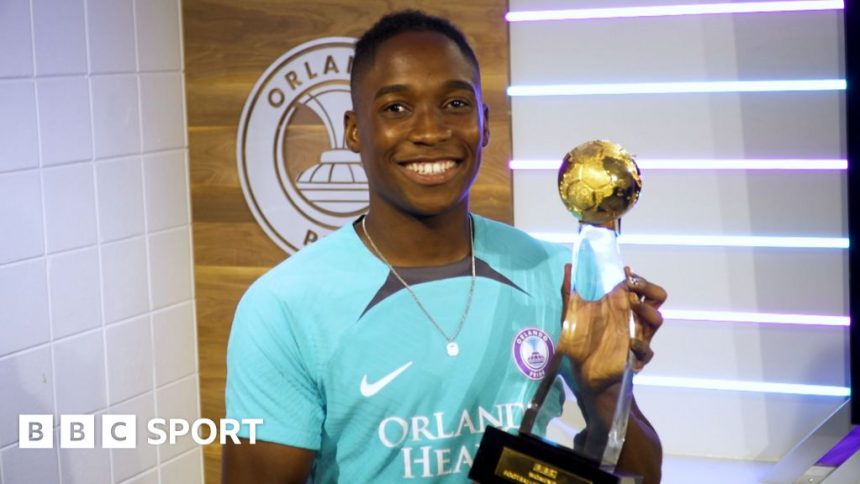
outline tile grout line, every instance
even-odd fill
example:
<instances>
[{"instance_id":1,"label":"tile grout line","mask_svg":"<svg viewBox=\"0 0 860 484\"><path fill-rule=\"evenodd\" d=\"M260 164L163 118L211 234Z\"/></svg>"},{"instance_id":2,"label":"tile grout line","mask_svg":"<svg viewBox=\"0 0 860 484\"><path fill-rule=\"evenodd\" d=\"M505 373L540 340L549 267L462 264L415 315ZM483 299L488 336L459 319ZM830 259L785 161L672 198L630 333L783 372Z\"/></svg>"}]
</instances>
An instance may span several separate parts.
<instances>
[{"instance_id":1,"label":"tile grout line","mask_svg":"<svg viewBox=\"0 0 860 484\"><path fill-rule=\"evenodd\" d=\"M202 446L196 445L190 449L184 451L173 457L172 457L164 462L165 465L170 464L193 453L200 451L202 458Z\"/></svg>"},{"instance_id":2,"label":"tile grout line","mask_svg":"<svg viewBox=\"0 0 860 484\"><path fill-rule=\"evenodd\" d=\"M158 476L157 470L159 465L156 465L146 468L127 477L121 481L115 484L132 484L132 483L148 473L153 472Z\"/></svg>"},{"instance_id":3,"label":"tile grout line","mask_svg":"<svg viewBox=\"0 0 860 484\"><path fill-rule=\"evenodd\" d=\"M31 171L35 171L43 168L49 170L56 169L78 165L86 163L106 163L122 161L136 157L141 157L144 153L140 149L136 152L122 153L99 157L94 154L88 159L82 159L56 163L45 167L37 166L9 169L11 170L0 170L0 177L13 174ZM150 150L144 154L148 155L161 154L167 154L177 152L187 152L187 146L180 146L176 147L169 147ZM91 81L94 76L88 75L79 76ZM93 149L96 143L93 142ZM92 128L94 131L94 124Z\"/></svg>"},{"instance_id":4,"label":"tile grout line","mask_svg":"<svg viewBox=\"0 0 860 484\"><path fill-rule=\"evenodd\" d=\"M129 75L142 74L163 74L180 72L184 73L184 66L179 69L152 69L129 71L118 70L116 71L90 72L88 76L97 77L103 77ZM31 80L44 79L53 79L72 78L82 75L82 73L75 73L71 74L67 73L50 73L48 74L21 76L0 76L0 84Z\"/></svg>"},{"instance_id":5,"label":"tile grout line","mask_svg":"<svg viewBox=\"0 0 860 484\"><path fill-rule=\"evenodd\" d=\"M135 61L137 73L135 77L137 89L138 113L139 124L138 131L140 141L141 163L141 177L143 204L145 246L148 307L148 317L150 336L150 346L151 358L150 363L152 370L151 382L152 388L152 400L154 411L154 416L159 416L159 401L157 391L156 345L155 336L153 310L154 305L153 301L151 259L151 254L149 212L147 190L147 175L145 155L147 152L144 146L144 124L142 106L143 106L140 69L140 37L138 9L141 0L132 0L132 11L135 45ZM156 474L159 484L161 481L161 448L156 446Z\"/></svg>"},{"instance_id":6,"label":"tile grout line","mask_svg":"<svg viewBox=\"0 0 860 484\"><path fill-rule=\"evenodd\" d=\"M96 244L99 284L99 306L100 330L102 334L102 357L104 372L105 414L109 413L111 406L110 375L108 356L107 328L105 312L104 269L102 249L103 245L102 224L100 212L99 179L96 161L95 116L92 75L92 63L90 37L89 13L90 0L83 0L84 12L85 38L87 56L87 87L90 116L90 141L92 157L92 170L95 204L96 230ZM113 448L107 452L109 478L113 483L114 477Z\"/></svg>"},{"instance_id":7,"label":"tile grout line","mask_svg":"<svg viewBox=\"0 0 860 484\"><path fill-rule=\"evenodd\" d=\"M43 234L43 252L42 256L45 279L47 301L49 338L48 345L50 356L52 402L52 419L55 415L59 421L59 411L57 391L57 384L56 361L54 339L53 305L51 303L51 289L49 269L46 195L45 191L44 156L42 143L43 139L41 125L38 81L39 77L36 71L36 49L35 44L36 40L34 0L30 0L31 43L34 67L34 74L32 83L34 96L38 158L38 169L40 185L41 209L41 222ZM59 449L55 449L54 455L57 466L57 472L56 476L59 482L62 475L62 467ZM55 442L58 436L54 435Z\"/></svg>"}]
</instances>

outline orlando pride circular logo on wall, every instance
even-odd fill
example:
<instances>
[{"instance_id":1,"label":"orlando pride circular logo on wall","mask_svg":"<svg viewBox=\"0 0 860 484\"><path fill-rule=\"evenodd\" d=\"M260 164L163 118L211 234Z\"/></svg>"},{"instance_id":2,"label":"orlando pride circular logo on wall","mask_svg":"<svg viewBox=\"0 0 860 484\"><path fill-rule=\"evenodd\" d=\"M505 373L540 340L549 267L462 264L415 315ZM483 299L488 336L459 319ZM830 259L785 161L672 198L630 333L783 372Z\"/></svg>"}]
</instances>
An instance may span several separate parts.
<instances>
[{"instance_id":1,"label":"orlando pride circular logo on wall","mask_svg":"<svg viewBox=\"0 0 860 484\"><path fill-rule=\"evenodd\" d=\"M525 328L515 335L512 350L513 358L519 370L527 377L533 380L541 380L545 375L547 366L551 360L554 353L554 346L551 338L546 332L538 328Z\"/></svg>"},{"instance_id":2,"label":"orlando pride circular logo on wall","mask_svg":"<svg viewBox=\"0 0 860 484\"><path fill-rule=\"evenodd\" d=\"M368 204L368 183L358 155L346 148L343 121L345 112L351 108L349 80L353 59L355 38L328 37L307 42L290 50L270 65L257 81L245 104L237 135L237 157L239 177L246 200L256 220L269 237L286 252L292 253L326 235L365 211Z\"/></svg>"}]
</instances>

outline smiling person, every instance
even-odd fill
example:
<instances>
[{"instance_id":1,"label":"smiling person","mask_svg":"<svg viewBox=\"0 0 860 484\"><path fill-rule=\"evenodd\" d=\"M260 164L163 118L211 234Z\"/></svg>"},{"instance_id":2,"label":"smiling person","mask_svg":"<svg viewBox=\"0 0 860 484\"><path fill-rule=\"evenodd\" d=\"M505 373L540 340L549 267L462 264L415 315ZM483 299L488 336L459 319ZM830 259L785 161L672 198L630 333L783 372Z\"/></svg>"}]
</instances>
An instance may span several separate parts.
<instances>
[{"instance_id":1,"label":"smiling person","mask_svg":"<svg viewBox=\"0 0 860 484\"><path fill-rule=\"evenodd\" d=\"M536 240L511 227L469 212L469 191L478 173L483 148L489 143L488 110L482 99L478 60L463 35L446 20L409 10L385 16L357 42L351 80L353 108L344 118L348 148L359 153L370 185L369 213L287 259L256 281L243 297L237 309L229 343L226 400L228 418L264 418L257 428L257 443L226 444L223 451L223 479L225 483L338 482L393 482L416 479L438 482L465 482L484 429L489 425L516 430L551 357L552 344L560 335L563 305L561 289L570 250ZM659 482L661 451L655 431L634 406L619 467L647 476L646 482ZM656 330L662 320L657 309L666 296L659 286L645 282L629 289L645 300L631 304L641 323ZM524 362L510 351L528 339L537 359Z\"/></svg>"}]
</instances>

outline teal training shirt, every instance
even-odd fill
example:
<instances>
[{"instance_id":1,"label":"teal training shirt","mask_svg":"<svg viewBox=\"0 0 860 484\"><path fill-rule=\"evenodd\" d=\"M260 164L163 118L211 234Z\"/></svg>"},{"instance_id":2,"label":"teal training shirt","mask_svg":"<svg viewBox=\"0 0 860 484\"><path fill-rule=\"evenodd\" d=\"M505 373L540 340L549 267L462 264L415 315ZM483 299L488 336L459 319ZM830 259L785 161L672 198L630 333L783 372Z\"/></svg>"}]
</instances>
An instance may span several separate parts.
<instances>
[{"instance_id":1,"label":"teal training shirt","mask_svg":"<svg viewBox=\"0 0 860 484\"><path fill-rule=\"evenodd\" d=\"M367 249L350 224L290 257L257 280L244 295L237 308L228 347L226 402L228 418L263 418L256 435L259 440L316 450L313 482L395 482L420 478L435 482L465 482L484 429L490 425L514 432L551 358L560 331L563 266L571 256L566 248L539 241L512 227L474 215L477 280L471 309L457 339L459 356L448 356L445 337L435 328L386 265ZM403 269L402 274L446 334L454 334L464 310L471 280L469 258L441 267ZM246 427L239 435L248 438Z\"/></svg>"}]
</instances>

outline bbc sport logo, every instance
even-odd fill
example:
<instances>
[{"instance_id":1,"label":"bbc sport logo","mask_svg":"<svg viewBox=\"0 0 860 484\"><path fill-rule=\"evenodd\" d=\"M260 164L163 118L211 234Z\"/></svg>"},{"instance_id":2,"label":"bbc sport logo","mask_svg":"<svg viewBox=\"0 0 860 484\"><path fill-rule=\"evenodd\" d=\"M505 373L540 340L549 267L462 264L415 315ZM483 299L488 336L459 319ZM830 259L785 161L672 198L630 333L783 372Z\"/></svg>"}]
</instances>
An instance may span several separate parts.
<instances>
[{"instance_id":1,"label":"bbc sport logo","mask_svg":"<svg viewBox=\"0 0 860 484\"><path fill-rule=\"evenodd\" d=\"M217 422L204 418L196 419L190 423L187 419L173 418L152 418L147 423L147 444L152 445L175 444L180 437L190 435L193 441L199 445L209 445L217 439L223 446L229 437L234 444L241 444L238 435L241 426L247 426L247 443L256 444L257 426L263 424L263 419L221 419ZM101 448L116 449L136 448L137 444L137 415L105 414L100 417L101 429ZM59 448L95 448L96 427L95 415L60 414L59 437ZM54 419L52 414L21 414L19 418L19 449L39 449L54 448Z\"/></svg>"}]
</instances>

